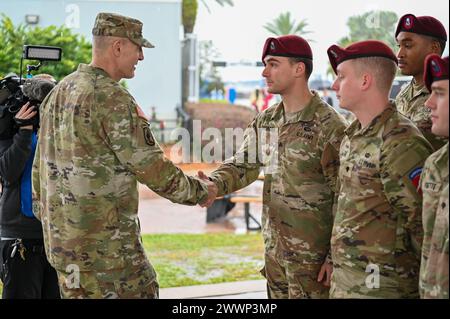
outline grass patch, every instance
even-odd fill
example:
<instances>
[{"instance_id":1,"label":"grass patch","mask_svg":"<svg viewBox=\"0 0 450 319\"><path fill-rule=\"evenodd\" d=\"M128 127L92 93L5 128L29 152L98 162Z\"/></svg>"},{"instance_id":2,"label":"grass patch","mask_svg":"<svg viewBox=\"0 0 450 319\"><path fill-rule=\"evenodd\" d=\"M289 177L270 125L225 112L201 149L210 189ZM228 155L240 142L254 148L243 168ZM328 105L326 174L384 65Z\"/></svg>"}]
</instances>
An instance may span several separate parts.
<instances>
[{"instance_id":1,"label":"grass patch","mask_svg":"<svg viewBox=\"0 0 450 319\"><path fill-rule=\"evenodd\" d=\"M229 104L229 101L225 99L219 100L212 99L208 98L203 98L199 100L199 103L208 103L217 104L215 103L222 104Z\"/></svg>"},{"instance_id":2,"label":"grass patch","mask_svg":"<svg viewBox=\"0 0 450 319\"><path fill-rule=\"evenodd\" d=\"M159 234L143 235L144 248L158 275L158 280L161 288L238 281L263 279L259 272L263 265L263 245L261 234L247 234L239 235L224 233L216 234Z\"/></svg>"},{"instance_id":3,"label":"grass patch","mask_svg":"<svg viewBox=\"0 0 450 319\"><path fill-rule=\"evenodd\" d=\"M256 280L263 279L259 272L263 265L263 241L260 233L246 234L239 235L226 233L217 233L213 234L151 234L142 236L145 250L158 275L158 280L161 288L239 281L244 280ZM2 285L0 281L0 295L2 290Z\"/></svg>"}]
</instances>

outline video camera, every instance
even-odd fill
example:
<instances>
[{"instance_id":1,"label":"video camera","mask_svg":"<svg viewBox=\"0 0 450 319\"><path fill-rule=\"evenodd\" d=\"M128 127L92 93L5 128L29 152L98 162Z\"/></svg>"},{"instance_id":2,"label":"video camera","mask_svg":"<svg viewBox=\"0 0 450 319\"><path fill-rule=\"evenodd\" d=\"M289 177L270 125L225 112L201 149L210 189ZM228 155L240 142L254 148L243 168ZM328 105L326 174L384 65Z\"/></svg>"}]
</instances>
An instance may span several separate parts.
<instances>
[{"instance_id":1,"label":"video camera","mask_svg":"<svg viewBox=\"0 0 450 319\"><path fill-rule=\"evenodd\" d=\"M14 120L15 115L25 103L30 102L30 104L35 105L37 110L42 101L55 85L51 80L40 78L33 78L31 72L38 70L44 61L61 61L62 49L57 47L42 46L34 45L24 45L23 52L20 63L20 77L13 73L9 74L4 78L0 80L0 140L9 139L13 137L18 128L17 124ZM36 60L40 61L38 65L27 65L27 78L22 80L22 67L23 59ZM39 114L33 117L30 123L37 129L39 120Z\"/></svg>"}]
</instances>

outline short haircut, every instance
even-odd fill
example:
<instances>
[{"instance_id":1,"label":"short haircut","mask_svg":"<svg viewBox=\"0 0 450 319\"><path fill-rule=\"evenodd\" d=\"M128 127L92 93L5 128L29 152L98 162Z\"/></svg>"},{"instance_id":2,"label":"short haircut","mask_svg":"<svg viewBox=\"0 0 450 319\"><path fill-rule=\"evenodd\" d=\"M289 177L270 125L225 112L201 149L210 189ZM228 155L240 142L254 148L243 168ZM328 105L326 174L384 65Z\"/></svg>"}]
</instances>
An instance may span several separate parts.
<instances>
[{"instance_id":1,"label":"short haircut","mask_svg":"<svg viewBox=\"0 0 450 319\"><path fill-rule=\"evenodd\" d=\"M392 60L387 58L381 57L365 57L352 60L355 70L356 75L362 75L365 71L369 71L373 76L375 84L379 90L384 92L389 95L391 90L392 84L397 72L397 64Z\"/></svg>"},{"instance_id":2,"label":"short haircut","mask_svg":"<svg viewBox=\"0 0 450 319\"><path fill-rule=\"evenodd\" d=\"M57 82L55 78L51 75L46 73L40 73L42 74L38 74L33 77L34 78L40 79L47 80L51 82L55 83Z\"/></svg>"},{"instance_id":3,"label":"short haircut","mask_svg":"<svg viewBox=\"0 0 450 319\"><path fill-rule=\"evenodd\" d=\"M102 51L106 49L107 47L111 45L111 43L117 40L125 39L123 38L112 36L93 36L93 50L97 50Z\"/></svg>"},{"instance_id":4,"label":"short haircut","mask_svg":"<svg viewBox=\"0 0 450 319\"><path fill-rule=\"evenodd\" d=\"M429 37L431 41L435 41L438 42L440 49L439 55L440 53L441 57L444 52L446 44L446 40L441 39L433 37Z\"/></svg>"},{"instance_id":5,"label":"short haircut","mask_svg":"<svg viewBox=\"0 0 450 319\"><path fill-rule=\"evenodd\" d=\"M289 60L291 64L294 64L302 62L305 66L305 74L306 80L308 80L313 70L313 62L311 59L303 58L290 57Z\"/></svg>"},{"instance_id":6,"label":"short haircut","mask_svg":"<svg viewBox=\"0 0 450 319\"><path fill-rule=\"evenodd\" d=\"M422 35L418 34L422 37L428 40L430 43L435 42L438 44L439 48L439 52L434 52L442 56L442 55L444 52L446 45L446 40L431 36L426 35Z\"/></svg>"}]
</instances>

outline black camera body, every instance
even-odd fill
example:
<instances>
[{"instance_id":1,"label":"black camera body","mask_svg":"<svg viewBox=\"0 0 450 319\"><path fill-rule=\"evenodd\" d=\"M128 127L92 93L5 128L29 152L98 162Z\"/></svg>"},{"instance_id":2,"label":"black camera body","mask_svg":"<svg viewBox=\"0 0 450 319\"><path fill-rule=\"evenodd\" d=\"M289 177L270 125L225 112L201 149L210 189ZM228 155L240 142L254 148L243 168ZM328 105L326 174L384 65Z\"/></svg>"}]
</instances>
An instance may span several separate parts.
<instances>
[{"instance_id":1,"label":"black camera body","mask_svg":"<svg viewBox=\"0 0 450 319\"><path fill-rule=\"evenodd\" d=\"M17 75L9 75L0 81L0 140L9 139L15 134L18 129L15 124L14 119L15 114L19 111L22 106L29 101L28 97L24 96L22 88L23 82Z\"/></svg>"},{"instance_id":2,"label":"black camera body","mask_svg":"<svg viewBox=\"0 0 450 319\"><path fill-rule=\"evenodd\" d=\"M21 126L32 125L35 132L39 127L39 107L41 103L47 95L53 88L56 84L50 81L38 78L34 78L23 80L18 77L13 75L0 80L0 140L11 138ZM37 113L33 118L25 120L14 118L19 111L28 101L31 107L32 105Z\"/></svg>"},{"instance_id":3,"label":"black camera body","mask_svg":"<svg viewBox=\"0 0 450 319\"><path fill-rule=\"evenodd\" d=\"M11 139L21 126L31 124L36 131L39 126L39 113L26 123L16 123L15 116L22 106L28 102L35 107L37 111L40 104L48 93L51 91L55 84L51 81L31 78L31 71L37 71L41 65L42 61L61 61L62 49L57 47L40 46L30 45L24 45L20 66L20 70L22 70L22 63L23 59L39 60L41 62L37 65L27 65L27 79L22 79L22 75L18 76L12 73L0 80L0 140Z\"/></svg>"},{"instance_id":4,"label":"black camera body","mask_svg":"<svg viewBox=\"0 0 450 319\"><path fill-rule=\"evenodd\" d=\"M23 84L24 80L20 80L18 76L13 74L6 77L0 81L0 108L6 108L13 114L17 113L20 108L24 103L28 102L28 98L23 94L21 87Z\"/></svg>"}]
</instances>

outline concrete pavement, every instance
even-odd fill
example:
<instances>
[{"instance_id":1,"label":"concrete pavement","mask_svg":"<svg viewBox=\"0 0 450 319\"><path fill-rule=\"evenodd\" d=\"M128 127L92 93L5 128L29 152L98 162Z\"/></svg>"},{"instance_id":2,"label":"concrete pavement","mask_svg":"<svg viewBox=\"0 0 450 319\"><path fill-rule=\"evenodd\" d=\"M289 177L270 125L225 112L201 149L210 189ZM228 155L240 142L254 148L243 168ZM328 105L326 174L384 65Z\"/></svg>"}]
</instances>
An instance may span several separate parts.
<instances>
[{"instance_id":1,"label":"concrete pavement","mask_svg":"<svg viewBox=\"0 0 450 319\"><path fill-rule=\"evenodd\" d=\"M251 281L229 282L216 284L166 288L160 289L160 299L267 299L266 288L266 280L253 280Z\"/></svg>"}]
</instances>

